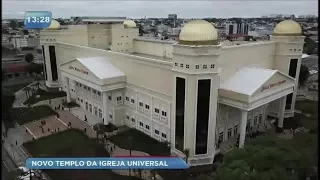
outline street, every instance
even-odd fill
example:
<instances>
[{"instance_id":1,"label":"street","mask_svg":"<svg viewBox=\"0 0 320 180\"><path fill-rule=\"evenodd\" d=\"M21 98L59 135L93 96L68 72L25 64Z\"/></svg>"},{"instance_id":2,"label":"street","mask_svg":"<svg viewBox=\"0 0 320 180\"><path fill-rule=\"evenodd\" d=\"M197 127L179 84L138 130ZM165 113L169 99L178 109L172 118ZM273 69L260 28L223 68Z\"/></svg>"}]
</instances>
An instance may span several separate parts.
<instances>
[{"instance_id":1,"label":"street","mask_svg":"<svg viewBox=\"0 0 320 180\"><path fill-rule=\"evenodd\" d=\"M2 175L2 179L6 180L10 180L18 175L19 174L12 173L13 170L17 169L17 167L3 146L2 147Z\"/></svg>"}]
</instances>

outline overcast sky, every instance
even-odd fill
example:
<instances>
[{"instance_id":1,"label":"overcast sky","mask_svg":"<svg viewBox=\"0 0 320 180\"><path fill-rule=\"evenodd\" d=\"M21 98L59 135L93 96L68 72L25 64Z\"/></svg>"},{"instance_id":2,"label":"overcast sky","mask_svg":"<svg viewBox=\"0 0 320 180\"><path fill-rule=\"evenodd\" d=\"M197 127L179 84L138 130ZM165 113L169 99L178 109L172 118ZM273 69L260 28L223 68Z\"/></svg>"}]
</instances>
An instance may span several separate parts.
<instances>
[{"instance_id":1,"label":"overcast sky","mask_svg":"<svg viewBox=\"0 0 320 180\"><path fill-rule=\"evenodd\" d=\"M38 0L34 1L28 0L2 0L2 14L3 18L23 18L25 11L51 11L54 18L61 17L67 18L71 16L124 16L130 18L153 17L167 17L167 14L174 13L183 18L226 17L259 17L263 15L276 14L292 14L299 15L312 14L317 15L318 8L318 0L274 0L270 1L254 0L250 1L246 0L239 0L235 1L227 0L220 1L216 0L206 1L178 1L160 0L138 1L131 0L131 1L87 0L80 0L76 1L66 0Z\"/></svg>"}]
</instances>

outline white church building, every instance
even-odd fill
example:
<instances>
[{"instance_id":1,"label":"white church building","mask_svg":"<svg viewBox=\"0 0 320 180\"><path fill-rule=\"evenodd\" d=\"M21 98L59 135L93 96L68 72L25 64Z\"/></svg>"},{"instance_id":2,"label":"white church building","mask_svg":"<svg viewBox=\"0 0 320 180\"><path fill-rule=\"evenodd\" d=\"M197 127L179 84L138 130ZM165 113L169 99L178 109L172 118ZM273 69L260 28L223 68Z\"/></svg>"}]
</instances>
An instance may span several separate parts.
<instances>
[{"instance_id":1,"label":"white church building","mask_svg":"<svg viewBox=\"0 0 320 180\"><path fill-rule=\"evenodd\" d=\"M75 101L82 107L84 112L93 114L100 122L111 123L117 126L124 125L134 128L160 141L167 141L171 143L171 150L172 154L184 157L183 150L188 149L190 153L188 163L193 166L212 163L216 154L222 151L222 144L235 143L235 139L239 136L239 148L243 147L247 132L265 128L266 119L267 115L278 118L278 129L283 128L283 118L294 116L294 110L304 39L300 25L293 20L286 20L279 23L275 28L270 41L239 42L234 44L219 42L216 30L212 24L203 20L192 20L183 27L177 42L138 37L139 31L134 21L128 20L121 22L109 22L98 24L69 25L63 28L57 21L53 20L50 27L41 31L41 41L45 62L45 73L46 85L51 88L61 88L67 92L67 102Z\"/></svg>"}]
</instances>

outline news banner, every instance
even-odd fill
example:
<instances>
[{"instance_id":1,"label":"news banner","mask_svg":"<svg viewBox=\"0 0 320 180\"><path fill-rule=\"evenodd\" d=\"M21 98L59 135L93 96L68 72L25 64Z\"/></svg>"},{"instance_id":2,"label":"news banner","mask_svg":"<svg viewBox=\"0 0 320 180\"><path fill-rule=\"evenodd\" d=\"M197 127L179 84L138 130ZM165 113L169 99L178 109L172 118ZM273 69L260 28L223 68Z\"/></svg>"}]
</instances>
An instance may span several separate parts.
<instances>
[{"instance_id":1,"label":"news banner","mask_svg":"<svg viewBox=\"0 0 320 180\"><path fill-rule=\"evenodd\" d=\"M99 158L28 158L26 161L26 168L31 169L185 169L189 168L186 162L182 158L174 157L131 157L127 157L123 158L119 157L115 158L108 158L103 157Z\"/></svg>"}]
</instances>

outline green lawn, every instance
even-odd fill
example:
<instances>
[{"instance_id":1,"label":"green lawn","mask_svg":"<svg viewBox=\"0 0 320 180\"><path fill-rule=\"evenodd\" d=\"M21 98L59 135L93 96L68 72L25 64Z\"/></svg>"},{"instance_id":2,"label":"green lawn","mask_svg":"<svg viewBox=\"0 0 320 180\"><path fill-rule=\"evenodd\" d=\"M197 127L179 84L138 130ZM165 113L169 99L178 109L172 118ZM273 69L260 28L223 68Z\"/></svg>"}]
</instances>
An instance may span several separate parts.
<instances>
[{"instance_id":1,"label":"green lawn","mask_svg":"<svg viewBox=\"0 0 320 180\"><path fill-rule=\"evenodd\" d=\"M162 143L139 131L135 129L130 129L130 130L120 133L117 135L110 137L109 140L114 143L118 146L125 149L130 149L140 151L145 152L153 156L170 156L170 148L164 143ZM132 137L132 141L131 139L127 137Z\"/></svg>"},{"instance_id":2,"label":"green lawn","mask_svg":"<svg viewBox=\"0 0 320 180\"><path fill-rule=\"evenodd\" d=\"M24 146L30 154L34 157L111 157L101 144L97 144L96 140L91 139L87 136L80 130L71 129L66 131L55 134L47 137L41 138L31 142L25 143ZM139 178L133 177L122 176L115 173L110 170L44 170L51 178L53 180L106 180L104 179L113 180L140 180Z\"/></svg>"},{"instance_id":3,"label":"green lawn","mask_svg":"<svg viewBox=\"0 0 320 180\"><path fill-rule=\"evenodd\" d=\"M302 101L296 101L295 105L295 109L303 111L305 113L311 114L313 116L317 117L318 115L318 102L316 101L308 100L304 100Z\"/></svg>"},{"instance_id":4,"label":"green lawn","mask_svg":"<svg viewBox=\"0 0 320 180\"><path fill-rule=\"evenodd\" d=\"M62 97L65 97L66 95L67 94L63 91L53 92L44 91L46 90L39 89L36 93L27 99L23 104L28 105L26 104L30 104L31 105L41 101L46 100ZM36 98L36 95L40 95L40 97L38 98Z\"/></svg>"},{"instance_id":5,"label":"green lawn","mask_svg":"<svg viewBox=\"0 0 320 180\"><path fill-rule=\"evenodd\" d=\"M50 116L58 114L48 106L44 105L40 105L42 106L30 107L12 108L9 111L10 117L12 122L16 122L20 125L36 120L37 120Z\"/></svg>"},{"instance_id":6,"label":"green lawn","mask_svg":"<svg viewBox=\"0 0 320 180\"><path fill-rule=\"evenodd\" d=\"M4 86L5 88L13 92L14 93L22 89L30 84L31 83L26 83L22 84L18 84L9 86Z\"/></svg>"}]
</instances>

